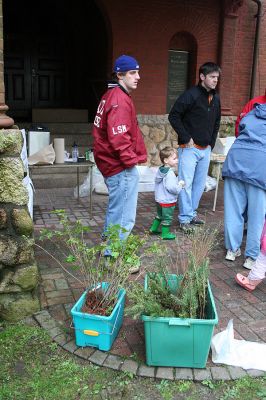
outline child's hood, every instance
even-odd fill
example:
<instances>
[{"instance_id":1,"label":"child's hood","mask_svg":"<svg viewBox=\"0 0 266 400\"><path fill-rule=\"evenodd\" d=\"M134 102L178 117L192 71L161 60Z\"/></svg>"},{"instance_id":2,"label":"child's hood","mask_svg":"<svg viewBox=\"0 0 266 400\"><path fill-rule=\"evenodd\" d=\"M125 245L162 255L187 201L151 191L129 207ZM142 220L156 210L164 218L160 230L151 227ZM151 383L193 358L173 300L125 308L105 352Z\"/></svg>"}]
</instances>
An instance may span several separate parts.
<instances>
[{"instance_id":1,"label":"child's hood","mask_svg":"<svg viewBox=\"0 0 266 400\"><path fill-rule=\"evenodd\" d=\"M156 183L160 183L164 178L169 171L170 169L169 167L161 166L158 170L156 175L155 180Z\"/></svg>"}]
</instances>

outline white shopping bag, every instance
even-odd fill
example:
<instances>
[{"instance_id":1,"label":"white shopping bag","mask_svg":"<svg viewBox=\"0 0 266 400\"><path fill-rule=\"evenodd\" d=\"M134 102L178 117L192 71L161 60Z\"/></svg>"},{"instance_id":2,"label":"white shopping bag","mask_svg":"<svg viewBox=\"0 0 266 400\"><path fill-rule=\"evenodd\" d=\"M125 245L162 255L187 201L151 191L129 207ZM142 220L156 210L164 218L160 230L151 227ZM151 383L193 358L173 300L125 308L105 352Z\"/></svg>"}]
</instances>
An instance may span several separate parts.
<instances>
[{"instance_id":1,"label":"white shopping bag","mask_svg":"<svg viewBox=\"0 0 266 400\"><path fill-rule=\"evenodd\" d=\"M266 371L266 344L264 343L251 342L243 340L238 340L234 339L233 320L231 319L228 324L225 330L217 334L213 337L211 342L212 356L212 360L214 363L218 363L241 367L244 369L255 369L259 370Z\"/></svg>"},{"instance_id":2,"label":"white shopping bag","mask_svg":"<svg viewBox=\"0 0 266 400\"><path fill-rule=\"evenodd\" d=\"M24 171L25 175L23 181L23 183L27 190L29 199L28 200L28 209L31 217L33 220L33 196L35 191L34 188L32 181L29 175L28 159L27 155L26 138L25 129L22 129L21 131L23 139L23 144L21 154L21 158L24 165Z\"/></svg>"},{"instance_id":3,"label":"white shopping bag","mask_svg":"<svg viewBox=\"0 0 266 400\"><path fill-rule=\"evenodd\" d=\"M204 191L207 192L211 190L214 190L216 188L217 184L217 179L213 177L207 176L205 186Z\"/></svg>"}]
</instances>

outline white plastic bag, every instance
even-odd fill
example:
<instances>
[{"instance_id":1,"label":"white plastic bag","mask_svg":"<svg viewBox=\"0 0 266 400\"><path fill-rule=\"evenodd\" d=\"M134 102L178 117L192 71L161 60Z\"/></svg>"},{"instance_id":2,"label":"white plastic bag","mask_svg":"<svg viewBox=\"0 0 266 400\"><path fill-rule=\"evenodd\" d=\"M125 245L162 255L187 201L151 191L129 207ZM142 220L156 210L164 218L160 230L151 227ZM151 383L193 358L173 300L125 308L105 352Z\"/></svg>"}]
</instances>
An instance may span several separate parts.
<instances>
[{"instance_id":1,"label":"white plastic bag","mask_svg":"<svg viewBox=\"0 0 266 400\"><path fill-rule=\"evenodd\" d=\"M94 167L93 172L93 187L95 191L95 193L100 194L108 195L108 190L106 185L104 181L104 177L103 176L97 167Z\"/></svg>"},{"instance_id":2,"label":"white plastic bag","mask_svg":"<svg viewBox=\"0 0 266 400\"><path fill-rule=\"evenodd\" d=\"M108 190L105 184L103 176L95 164L92 169L92 191L94 191L99 194L108 194ZM84 197L89 196L91 183L90 180L90 170L83 182L79 187L79 195L80 197ZM94 163L95 163L93 152L91 151L89 154L89 160ZM78 191L76 186L74 189L74 197L77 198L78 196Z\"/></svg>"},{"instance_id":3,"label":"white plastic bag","mask_svg":"<svg viewBox=\"0 0 266 400\"><path fill-rule=\"evenodd\" d=\"M90 192L90 173L88 173L82 184L79 187L79 197L88 197ZM77 198L78 198L78 189L77 185L74 189L74 197Z\"/></svg>"},{"instance_id":4,"label":"white plastic bag","mask_svg":"<svg viewBox=\"0 0 266 400\"><path fill-rule=\"evenodd\" d=\"M102 175L96 166L93 166L92 171L92 192L94 189L97 194L108 194L108 190L105 184L104 179ZM91 183L90 182L90 173L89 171L83 182L79 187L79 196L81 197L85 197L89 196ZM78 196L78 190L77 185L74 189L74 197L77 198Z\"/></svg>"},{"instance_id":5,"label":"white plastic bag","mask_svg":"<svg viewBox=\"0 0 266 400\"><path fill-rule=\"evenodd\" d=\"M137 167L139 174L139 179L138 192L152 192L154 191L155 181L155 177L158 170L158 167L138 166Z\"/></svg>"},{"instance_id":6,"label":"white plastic bag","mask_svg":"<svg viewBox=\"0 0 266 400\"><path fill-rule=\"evenodd\" d=\"M31 217L33 220L33 201L34 187L31 179L29 175L28 158L27 156L26 139L25 129L22 129L21 131L23 139L23 144L21 154L21 158L24 165L24 172L26 172L26 175L23 180L23 183L26 188L28 192L28 209Z\"/></svg>"},{"instance_id":7,"label":"white plastic bag","mask_svg":"<svg viewBox=\"0 0 266 400\"><path fill-rule=\"evenodd\" d=\"M251 342L243 340L238 340L234 339L233 320L231 319L228 324L225 330L217 334L213 337L211 342L212 356L212 360L214 363L218 363L241 367L244 369L255 369L259 370L266 371L266 344L264 343Z\"/></svg>"},{"instance_id":8,"label":"white plastic bag","mask_svg":"<svg viewBox=\"0 0 266 400\"><path fill-rule=\"evenodd\" d=\"M208 176L207 177L205 185L204 191L207 192L211 190L214 190L216 188L217 182L216 178L215 178Z\"/></svg>"}]
</instances>

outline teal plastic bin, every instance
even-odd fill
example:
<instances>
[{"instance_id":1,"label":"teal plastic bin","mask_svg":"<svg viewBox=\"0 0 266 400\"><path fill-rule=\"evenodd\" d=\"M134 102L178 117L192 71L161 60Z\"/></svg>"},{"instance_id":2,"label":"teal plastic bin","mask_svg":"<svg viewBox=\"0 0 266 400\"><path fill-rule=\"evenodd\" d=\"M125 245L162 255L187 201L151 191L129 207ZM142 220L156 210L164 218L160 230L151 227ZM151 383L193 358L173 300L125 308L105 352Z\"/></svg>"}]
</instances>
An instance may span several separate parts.
<instances>
[{"instance_id":1,"label":"teal plastic bin","mask_svg":"<svg viewBox=\"0 0 266 400\"><path fill-rule=\"evenodd\" d=\"M142 318L144 325L146 352L146 365L153 366L183 367L198 368L205 368L209 352L211 340L213 333L214 327L218 322L218 318L215 305L214 300L209 282L208 283L207 312L207 319L195 319L151 317L143 315ZM168 283L171 288L176 289L182 277L177 275L169 274L169 278ZM148 286L148 275L145 276L145 290Z\"/></svg>"},{"instance_id":2,"label":"teal plastic bin","mask_svg":"<svg viewBox=\"0 0 266 400\"><path fill-rule=\"evenodd\" d=\"M84 313L80 311L86 298L87 291L83 293L80 298L71 310L71 313L73 320L75 332L75 338L77 346L85 347L90 346L98 348L99 350L108 351L110 350L114 341L117 336L123 322L125 298L126 293L124 289L120 289L117 302L110 316L103 316ZM103 282L101 288L106 289L109 283Z\"/></svg>"}]
</instances>

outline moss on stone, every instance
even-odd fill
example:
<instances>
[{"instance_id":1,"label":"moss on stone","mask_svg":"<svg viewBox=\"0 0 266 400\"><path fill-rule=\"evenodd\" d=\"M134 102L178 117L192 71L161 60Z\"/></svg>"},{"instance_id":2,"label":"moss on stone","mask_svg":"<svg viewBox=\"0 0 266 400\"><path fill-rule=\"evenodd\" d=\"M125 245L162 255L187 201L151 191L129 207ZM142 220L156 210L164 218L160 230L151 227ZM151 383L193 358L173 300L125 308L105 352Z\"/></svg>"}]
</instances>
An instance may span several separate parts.
<instances>
[{"instance_id":1,"label":"moss on stone","mask_svg":"<svg viewBox=\"0 0 266 400\"><path fill-rule=\"evenodd\" d=\"M24 318L33 314L40 309L40 305L39 301L37 297L33 296L31 292L15 294L0 294L0 317L5 320L12 322L20 321Z\"/></svg>"},{"instance_id":2,"label":"moss on stone","mask_svg":"<svg viewBox=\"0 0 266 400\"><path fill-rule=\"evenodd\" d=\"M19 287L16 287L10 288L13 275L14 275L14 272L7 268L6 268L2 271L1 275L0 288L0 293L3 293L18 292L23 290Z\"/></svg>"},{"instance_id":3,"label":"moss on stone","mask_svg":"<svg viewBox=\"0 0 266 400\"><path fill-rule=\"evenodd\" d=\"M1 277L0 288L0 293L15 293L33 290L38 286L39 279L38 269L36 263L31 265L18 267L15 271L10 269L6 268L2 271Z\"/></svg>"},{"instance_id":4,"label":"moss on stone","mask_svg":"<svg viewBox=\"0 0 266 400\"><path fill-rule=\"evenodd\" d=\"M12 220L12 224L14 228L19 235L31 236L33 232L34 227L33 222L29 214L27 209L13 209L11 216Z\"/></svg>"},{"instance_id":5,"label":"moss on stone","mask_svg":"<svg viewBox=\"0 0 266 400\"><path fill-rule=\"evenodd\" d=\"M34 265L30 265L23 267L19 267L12 277L12 282L16 285L20 286L23 290L30 290L34 289L37 285L38 284L39 276L38 269L36 264L32 264Z\"/></svg>"},{"instance_id":6,"label":"moss on stone","mask_svg":"<svg viewBox=\"0 0 266 400\"><path fill-rule=\"evenodd\" d=\"M20 241L19 245L19 249L18 250L16 264L23 264L30 263L34 258L34 252L33 248L34 244L34 240L25 237Z\"/></svg>"},{"instance_id":7,"label":"moss on stone","mask_svg":"<svg viewBox=\"0 0 266 400\"><path fill-rule=\"evenodd\" d=\"M0 263L1 263L7 266L11 266L15 264L16 264L16 257L18 250L18 243L15 239L10 236L4 235L6 236L2 235L0 237Z\"/></svg>"},{"instance_id":8,"label":"moss on stone","mask_svg":"<svg viewBox=\"0 0 266 400\"><path fill-rule=\"evenodd\" d=\"M5 229L7 226L7 215L5 209L1 208L0 211L0 229Z\"/></svg>"},{"instance_id":9,"label":"moss on stone","mask_svg":"<svg viewBox=\"0 0 266 400\"><path fill-rule=\"evenodd\" d=\"M0 168L1 172L0 179L0 202L5 203L13 203L19 205L26 205L28 202L28 194L27 190L23 184L24 171L24 167L21 159L17 157L7 157L0 159Z\"/></svg>"},{"instance_id":10,"label":"moss on stone","mask_svg":"<svg viewBox=\"0 0 266 400\"><path fill-rule=\"evenodd\" d=\"M4 235L0 235L0 262L6 266L15 266L15 265L31 263L34 258L34 253L33 249L34 241L35 240L24 237L18 240L11 236Z\"/></svg>"},{"instance_id":11,"label":"moss on stone","mask_svg":"<svg viewBox=\"0 0 266 400\"><path fill-rule=\"evenodd\" d=\"M15 129L3 130L4 129L0 130L0 154L11 155L20 154L22 149L23 141L22 135L20 131Z\"/></svg>"}]
</instances>

